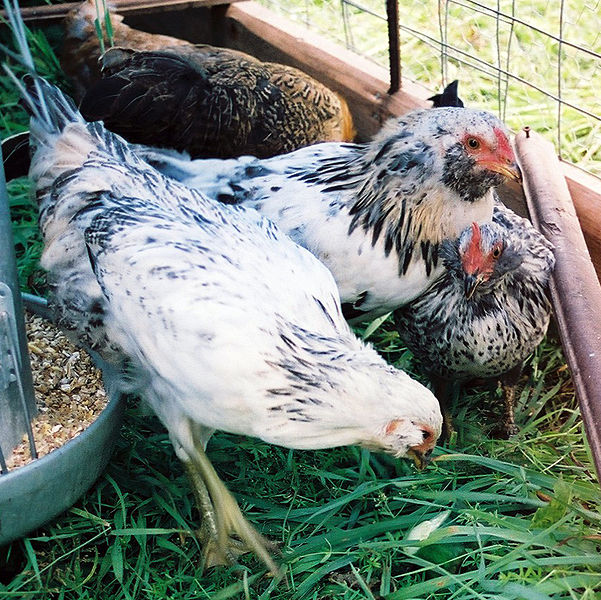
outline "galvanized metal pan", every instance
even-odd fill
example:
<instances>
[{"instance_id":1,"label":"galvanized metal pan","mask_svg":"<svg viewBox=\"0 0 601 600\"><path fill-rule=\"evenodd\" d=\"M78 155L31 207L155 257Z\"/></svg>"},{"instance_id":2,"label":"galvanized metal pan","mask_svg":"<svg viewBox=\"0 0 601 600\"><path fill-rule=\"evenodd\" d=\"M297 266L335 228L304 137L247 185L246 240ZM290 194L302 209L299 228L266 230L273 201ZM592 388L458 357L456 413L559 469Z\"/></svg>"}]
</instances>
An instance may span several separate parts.
<instances>
[{"instance_id":1,"label":"galvanized metal pan","mask_svg":"<svg viewBox=\"0 0 601 600\"><path fill-rule=\"evenodd\" d=\"M0 546L25 535L49 521L72 505L96 480L106 467L118 436L124 408L124 404L118 396L110 391L115 389L114 381L115 375L105 370L102 375L110 400L106 407L94 422L80 434L58 449L37 460L0 476ZM23 294L23 302L26 308L45 318L50 315L44 298Z\"/></svg>"},{"instance_id":2,"label":"galvanized metal pan","mask_svg":"<svg viewBox=\"0 0 601 600\"><path fill-rule=\"evenodd\" d=\"M59 448L25 466L14 469L0 475L0 546L23 536L52 519L69 507L91 486L105 468L112 452L122 421L123 403L116 391L116 375L104 367L103 377L109 403L94 422L83 432ZM25 294L21 298L17 293L19 312L22 303L33 312L45 318L50 316L45 299ZM16 146L23 147L23 135ZM14 256L12 246L5 251ZM3 218L9 223L9 216L4 214ZM28 152L24 156L28 159Z\"/></svg>"}]
</instances>

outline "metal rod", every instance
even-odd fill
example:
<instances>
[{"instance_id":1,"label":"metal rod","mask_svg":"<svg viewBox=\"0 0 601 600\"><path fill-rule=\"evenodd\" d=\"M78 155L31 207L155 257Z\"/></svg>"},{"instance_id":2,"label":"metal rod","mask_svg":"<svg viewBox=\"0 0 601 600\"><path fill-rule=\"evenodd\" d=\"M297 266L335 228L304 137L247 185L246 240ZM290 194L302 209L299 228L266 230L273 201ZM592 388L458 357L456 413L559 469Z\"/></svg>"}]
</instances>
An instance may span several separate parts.
<instances>
[{"instance_id":1,"label":"metal rod","mask_svg":"<svg viewBox=\"0 0 601 600\"><path fill-rule=\"evenodd\" d=\"M446 44L446 47L456 53L457 56L448 55L453 59L481 72L490 77L495 78L500 75L504 75L529 87L544 95L552 100L561 101L563 105L572 108L585 115L595 119L601 121L601 115L594 114L582 107L560 98L556 95L507 70L496 67L490 63L456 47L450 44ZM437 50L441 43L437 38L430 36L418 30L400 24L400 29L414 35L424 43ZM469 61L458 55L466 56L474 62Z\"/></svg>"},{"instance_id":2,"label":"metal rod","mask_svg":"<svg viewBox=\"0 0 601 600\"><path fill-rule=\"evenodd\" d=\"M6 389L6 400L10 403L10 407L5 407L6 411L16 411L16 407L20 407L22 393L30 415L34 415L36 411L35 397L23 316L23 310L19 287L11 224L11 217L3 166L0 167L0 281L7 285L12 297L12 307L15 318L17 344L14 350L16 354L16 367L19 371L19 376L21 380L22 390L15 391L13 384ZM2 438L10 439L12 444L19 436L19 431L3 431ZM28 423L23 422L18 426L21 434L26 430ZM4 424L5 429L13 426L12 422ZM28 421L26 414L23 414L23 421ZM2 154L0 149L0 165L2 161ZM10 340L11 333L7 331L7 336Z\"/></svg>"},{"instance_id":3,"label":"metal rod","mask_svg":"<svg viewBox=\"0 0 601 600\"><path fill-rule=\"evenodd\" d=\"M350 25L347 4L349 3L345 0L342 0L341 5L341 9L343 25L344 30L346 47L352 51L356 51L356 50L352 33L352 29Z\"/></svg>"},{"instance_id":4,"label":"metal rod","mask_svg":"<svg viewBox=\"0 0 601 600\"><path fill-rule=\"evenodd\" d=\"M452 4L490 17L503 19L513 27L516 24L522 25L559 43L560 39L556 34L536 26L520 18L515 15L515 2L512 3L512 12L511 14L496 10L473 0L444 0L447 5L446 9L448 12L448 5ZM569 46L593 58L601 58L601 53L563 38L562 43L565 46ZM358 2L351 0L345 0L345 3L377 18L385 20L384 16L364 5ZM400 29L406 29L402 25Z\"/></svg>"},{"instance_id":5,"label":"metal rod","mask_svg":"<svg viewBox=\"0 0 601 600\"><path fill-rule=\"evenodd\" d=\"M445 0L438 0L438 17L440 41L441 61L441 75L442 79L441 82L443 87L447 85L448 71L448 56L447 52L448 30L448 2Z\"/></svg>"},{"instance_id":6,"label":"metal rod","mask_svg":"<svg viewBox=\"0 0 601 600\"><path fill-rule=\"evenodd\" d=\"M510 67L511 47L514 36L514 30L515 22L511 19L510 25L509 36L507 44L505 70L509 71ZM508 101L509 77L506 75L504 80L505 84L503 95L503 110L500 118L504 121L506 120L506 113ZM516 15L515 14L515 10L516 0L512 0L512 16Z\"/></svg>"},{"instance_id":7,"label":"metal rod","mask_svg":"<svg viewBox=\"0 0 601 600\"><path fill-rule=\"evenodd\" d=\"M401 77L400 48L399 21L399 17L398 0L386 0L387 23L388 29L389 51L390 87L387 93L393 94L400 89Z\"/></svg>"},{"instance_id":8,"label":"metal rod","mask_svg":"<svg viewBox=\"0 0 601 600\"><path fill-rule=\"evenodd\" d=\"M559 30L559 40L557 52L557 94L559 99L557 105L557 146L560 158L562 154L561 132L562 134L562 63L563 45L564 9L564 0L561 0L560 5Z\"/></svg>"},{"instance_id":9,"label":"metal rod","mask_svg":"<svg viewBox=\"0 0 601 600\"><path fill-rule=\"evenodd\" d=\"M15 373L17 388L22 409L25 416L25 428L28 439L31 458L34 459L38 458L31 422L35 414L35 397L33 405L34 409L33 412L25 394L24 386L23 369L16 360L16 368ZM7 327L9 334L9 338L12 342L12 347L19 348L19 341L11 327ZM23 361L23 357L21 357L21 362ZM29 359L27 363L29 366Z\"/></svg>"},{"instance_id":10,"label":"metal rod","mask_svg":"<svg viewBox=\"0 0 601 600\"><path fill-rule=\"evenodd\" d=\"M495 20L495 37L496 45L497 67L499 75L497 79L497 93L498 113L500 117L502 113L502 99L501 86L502 82L500 74L501 66L501 49L500 26L501 19L497 16ZM500 0L497 0L497 12L500 12Z\"/></svg>"},{"instance_id":11,"label":"metal rod","mask_svg":"<svg viewBox=\"0 0 601 600\"><path fill-rule=\"evenodd\" d=\"M344 4L356 8L364 13L379 19L383 21L387 20L386 16L374 10L370 9L370 8L352 0L344 0Z\"/></svg>"},{"instance_id":12,"label":"metal rod","mask_svg":"<svg viewBox=\"0 0 601 600\"><path fill-rule=\"evenodd\" d=\"M549 31L540 28L515 16L514 12L511 14L496 11L485 5L473 0L465 0L466 4L458 0L448 0L456 5L464 8L471 9L484 15L489 16L493 15L498 18L502 17L508 22L515 24L519 24L524 26L531 30L546 36L557 42L561 41L563 45L567 45L588 55L594 58L601 58L601 53L565 39L563 39ZM478 9L473 8L474 6Z\"/></svg>"}]
</instances>

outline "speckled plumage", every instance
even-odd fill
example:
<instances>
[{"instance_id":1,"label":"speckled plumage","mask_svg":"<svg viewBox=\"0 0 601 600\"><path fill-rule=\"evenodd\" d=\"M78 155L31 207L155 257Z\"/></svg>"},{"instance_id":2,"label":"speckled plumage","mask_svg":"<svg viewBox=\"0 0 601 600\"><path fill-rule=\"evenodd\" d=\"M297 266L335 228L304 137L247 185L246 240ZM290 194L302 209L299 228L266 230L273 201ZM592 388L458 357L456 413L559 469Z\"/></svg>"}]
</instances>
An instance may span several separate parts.
<instances>
[{"instance_id":1,"label":"speckled plumage","mask_svg":"<svg viewBox=\"0 0 601 600\"><path fill-rule=\"evenodd\" d=\"M412 300L425 290L442 271L437 248L443 239L456 236L473 221L483 223L491 219L493 204L493 188L505 179L498 168L510 168L513 157L504 126L494 116L484 112L464 109L419 110L390 121L370 143L363 145L334 143L320 144L267 160L245 157L230 161L208 160L191 161L185 155L140 147L135 151L164 173L192 187L198 187L221 201L252 206L276 222L290 237L313 253L332 271L340 292L346 317L359 319L376 317ZM498 164L482 166L466 148L466 139L473 135L498 155Z\"/></svg>"},{"instance_id":2,"label":"speckled plumage","mask_svg":"<svg viewBox=\"0 0 601 600\"><path fill-rule=\"evenodd\" d=\"M444 242L441 252L446 271L426 292L413 302L395 311L395 320L401 338L420 361L426 371L435 376L450 381L462 381L475 378L500 378L522 364L544 337L549 323L551 307L547 294L547 286L555 262L551 244L530 223L497 202L493 215L493 222L480 226L482 254L490 253L495 244L500 243L501 253L494 263L494 269L487 280L481 283L468 300L465 289L467 277L462 261L473 235L472 228L467 228L457 240Z\"/></svg>"},{"instance_id":3,"label":"speckled plumage","mask_svg":"<svg viewBox=\"0 0 601 600\"><path fill-rule=\"evenodd\" d=\"M187 467L209 531L206 557L209 564L229 562L236 553L229 548L229 535L238 535L273 571L277 570L261 538L248 523L205 457L203 448L215 429L259 437L267 442L303 449L355 444L400 456L411 455L423 466L438 437L442 420L435 397L424 386L389 365L370 347L356 338L343 318L335 282L322 264L252 208L223 205L158 173L132 153L127 144L97 123L88 124L57 88L40 79L33 79L24 95L31 111L31 143L34 151L30 173L40 205L40 222L45 244L43 263L53 281L53 302L70 328L112 363L129 362L128 390L143 396L166 426L177 453Z\"/></svg>"},{"instance_id":4,"label":"speckled plumage","mask_svg":"<svg viewBox=\"0 0 601 600\"><path fill-rule=\"evenodd\" d=\"M396 408L400 409L403 384L424 400L424 417L436 430L436 410L431 415L430 393L405 374L389 367L371 348L361 343L351 332L341 315L336 287L327 269L308 252L292 242L273 223L250 208L220 204L159 174L135 156L122 140L106 131L99 123L85 124L55 89L43 84L44 95L50 106L53 132L39 119L32 119L32 136L35 146L31 174L40 204L40 223L45 242L43 262L54 282L54 300L73 327L88 340L90 331L110 340L109 353L116 346L150 375L152 390L155 377L181 392L196 384L199 389L179 395L173 391L152 405L161 415L161 403L176 402L189 417L209 427L253 435L294 447L318 447L336 445L336 439L350 440L366 421L358 416L357 410L396 412L387 396L395 390ZM317 433L301 433L321 422L325 429L321 442ZM70 301L74 295L81 299L76 311ZM330 417L337 432L326 432ZM269 422L278 422L270 434ZM100 343L94 349L106 354ZM311 417L301 421L307 410Z\"/></svg>"},{"instance_id":5,"label":"speckled plumage","mask_svg":"<svg viewBox=\"0 0 601 600\"><path fill-rule=\"evenodd\" d=\"M95 27L96 9L93 0L88 0L70 13L66 22L66 38L60 62L83 97L80 109L86 120L103 120L106 127L133 142L183 150L196 157L231 157L246 154L268 157L321 141L348 141L354 138L352 119L345 101L333 91L298 69L275 63L263 62L239 51L205 45L197 45L175 38L139 31L125 25L119 15L112 14L114 48L108 50L102 57ZM102 78L99 71L99 60L102 67Z\"/></svg>"}]
</instances>

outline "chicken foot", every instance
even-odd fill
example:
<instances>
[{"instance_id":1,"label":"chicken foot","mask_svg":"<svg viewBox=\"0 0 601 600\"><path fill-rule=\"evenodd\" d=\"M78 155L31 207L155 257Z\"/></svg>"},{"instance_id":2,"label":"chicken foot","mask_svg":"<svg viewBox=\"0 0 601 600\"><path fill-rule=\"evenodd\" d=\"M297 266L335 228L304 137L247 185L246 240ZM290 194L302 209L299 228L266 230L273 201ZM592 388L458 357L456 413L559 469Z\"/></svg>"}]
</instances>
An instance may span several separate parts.
<instances>
[{"instance_id":1,"label":"chicken foot","mask_svg":"<svg viewBox=\"0 0 601 600\"><path fill-rule=\"evenodd\" d=\"M267 550L269 544L254 528L243 515L236 501L220 479L202 448L197 444L194 454L185 464L203 520L199 537L204 546L205 564L209 566L234 563L239 555L247 551L253 551L274 575L280 571ZM237 536L240 540L233 539L232 535Z\"/></svg>"},{"instance_id":2,"label":"chicken foot","mask_svg":"<svg viewBox=\"0 0 601 600\"><path fill-rule=\"evenodd\" d=\"M234 564L239 556L247 551L244 545L238 540L230 538L222 553L217 553L213 547L215 542L218 538L218 532L214 507L209 493L202 477L190 461L185 463L187 473L195 498L197 507L201 514L201 526L196 532L196 536L203 547L204 553L204 567Z\"/></svg>"}]
</instances>

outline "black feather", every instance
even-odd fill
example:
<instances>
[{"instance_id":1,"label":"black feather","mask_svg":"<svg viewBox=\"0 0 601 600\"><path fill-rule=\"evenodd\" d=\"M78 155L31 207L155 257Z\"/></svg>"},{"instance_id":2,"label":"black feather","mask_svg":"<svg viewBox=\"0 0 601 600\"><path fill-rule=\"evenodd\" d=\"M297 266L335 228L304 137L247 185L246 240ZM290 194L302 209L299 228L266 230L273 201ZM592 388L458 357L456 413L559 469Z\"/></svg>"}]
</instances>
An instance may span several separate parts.
<instances>
[{"instance_id":1,"label":"black feather","mask_svg":"<svg viewBox=\"0 0 601 600\"><path fill-rule=\"evenodd\" d=\"M464 107L464 103L458 96L458 80L455 80L446 86L441 94L435 95L427 99L433 102L433 108L450 107Z\"/></svg>"}]
</instances>

